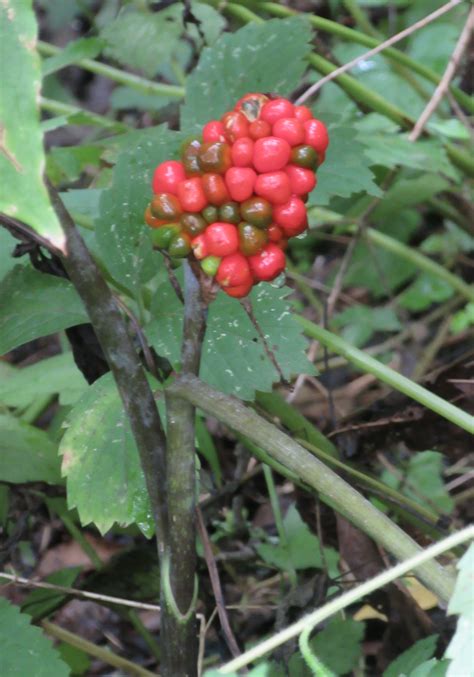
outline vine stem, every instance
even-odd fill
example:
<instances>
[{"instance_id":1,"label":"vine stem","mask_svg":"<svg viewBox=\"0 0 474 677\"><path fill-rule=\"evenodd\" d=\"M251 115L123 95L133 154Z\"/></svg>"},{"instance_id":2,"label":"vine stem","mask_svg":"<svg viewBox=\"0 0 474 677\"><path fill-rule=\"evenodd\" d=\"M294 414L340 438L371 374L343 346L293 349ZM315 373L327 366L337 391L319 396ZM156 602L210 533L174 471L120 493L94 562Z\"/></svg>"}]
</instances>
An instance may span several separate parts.
<instances>
[{"instance_id":1,"label":"vine stem","mask_svg":"<svg viewBox=\"0 0 474 677\"><path fill-rule=\"evenodd\" d=\"M474 417L452 404L399 373L343 340L343 339L299 315L295 315L295 319L299 322L307 336L316 340L331 350L344 357L356 367L365 373L369 373L390 386L467 431L474 433Z\"/></svg>"},{"instance_id":2,"label":"vine stem","mask_svg":"<svg viewBox=\"0 0 474 677\"><path fill-rule=\"evenodd\" d=\"M309 632L317 625L331 616L371 593L413 570L419 568L443 553L474 538L474 526L471 525L433 545L389 569L379 574L372 579L343 594L312 613L307 615L289 627L241 655L240 657L229 662L219 669L219 674L228 674L240 669L273 650L285 642L297 636L303 632Z\"/></svg>"},{"instance_id":3,"label":"vine stem","mask_svg":"<svg viewBox=\"0 0 474 677\"><path fill-rule=\"evenodd\" d=\"M275 460L296 474L308 485L320 493L321 499L371 537L399 560L403 560L419 552L419 546L397 525L384 514L378 510L358 492L323 463L313 456L300 445L240 401L214 390L194 376L182 376L168 388L171 392L216 418L263 449ZM430 562L420 569L420 578L442 601L447 601L451 595L453 584L453 577L438 564Z\"/></svg>"},{"instance_id":4,"label":"vine stem","mask_svg":"<svg viewBox=\"0 0 474 677\"><path fill-rule=\"evenodd\" d=\"M369 58L381 52L432 22L462 2L462 0L452 0L435 11L405 29L379 44L375 47L341 66L312 85L294 102L299 105L303 103L317 92L323 85L349 70L361 61Z\"/></svg>"},{"instance_id":5,"label":"vine stem","mask_svg":"<svg viewBox=\"0 0 474 677\"><path fill-rule=\"evenodd\" d=\"M162 646L163 659L161 669L165 677L197 675L197 627L195 611L197 589L196 574L196 528L195 521L196 499L195 438L195 406L176 397L168 388L165 392L167 415L167 477L169 536L164 559L165 565L162 569L162 592L161 596L163 641ZM182 345L182 369L184 374L198 375L206 323L207 308L202 298L200 284L187 260L184 265L185 271L183 340Z\"/></svg>"},{"instance_id":6,"label":"vine stem","mask_svg":"<svg viewBox=\"0 0 474 677\"><path fill-rule=\"evenodd\" d=\"M40 96L39 103L42 109L55 115L61 115L72 116L79 115L83 116L85 123L113 130L119 132L126 132L132 130L129 126L123 123L104 116L70 104Z\"/></svg>"}]
</instances>

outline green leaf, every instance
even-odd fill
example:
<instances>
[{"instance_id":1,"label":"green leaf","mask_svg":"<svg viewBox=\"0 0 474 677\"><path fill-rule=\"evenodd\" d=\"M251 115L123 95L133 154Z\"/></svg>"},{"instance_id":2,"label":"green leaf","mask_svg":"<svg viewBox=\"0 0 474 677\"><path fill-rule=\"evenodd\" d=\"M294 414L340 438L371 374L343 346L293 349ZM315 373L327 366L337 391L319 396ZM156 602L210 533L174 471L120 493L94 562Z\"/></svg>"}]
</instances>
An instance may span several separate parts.
<instances>
[{"instance_id":1,"label":"green leaf","mask_svg":"<svg viewBox=\"0 0 474 677\"><path fill-rule=\"evenodd\" d=\"M261 24L249 24L236 32L223 34L212 48L206 48L202 51L199 63L187 80L185 103L181 110L181 128L185 129L204 124L210 119L219 118L226 110L231 109L239 98L248 92L276 92L284 96L289 95L300 80L306 68L305 58L310 50L308 43L311 38L310 25L302 18L297 17L283 20L278 19L268 20Z\"/></svg>"},{"instance_id":2,"label":"green leaf","mask_svg":"<svg viewBox=\"0 0 474 677\"><path fill-rule=\"evenodd\" d=\"M447 672L447 677L457 677L471 674L474 663L474 648L472 639L474 635L474 588L473 584L474 572L474 543L471 543L468 550L458 562L457 567L459 572L453 595L448 606L448 613L459 615L456 631L446 651L445 656L451 659Z\"/></svg>"},{"instance_id":3,"label":"green leaf","mask_svg":"<svg viewBox=\"0 0 474 677\"><path fill-rule=\"evenodd\" d=\"M40 629L31 625L29 616L21 613L17 607L11 604L5 599L0 596L0 645L2 649L0 653L0 674L4 677L32 676L37 677L66 677L70 674L67 666L59 657L50 640L46 638Z\"/></svg>"},{"instance_id":4,"label":"green leaf","mask_svg":"<svg viewBox=\"0 0 474 677\"><path fill-rule=\"evenodd\" d=\"M47 167L48 177L55 183L60 183L66 181L71 182L79 178L84 169L89 165L98 166L102 150L99 146L93 145L79 145L77 146L52 148L47 159Z\"/></svg>"},{"instance_id":5,"label":"green leaf","mask_svg":"<svg viewBox=\"0 0 474 677\"><path fill-rule=\"evenodd\" d=\"M0 99L0 174L2 178L2 189L0 193L0 211L25 222L61 250L64 246L65 237L49 199L42 177L45 159L37 103L41 79L39 58L35 50L37 31L35 16L30 2L15 2L13 6L4 1L0 5L0 42L1 48L0 61L9 66L2 68L2 89L4 93Z\"/></svg>"},{"instance_id":6,"label":"green leaf","mask_svg":"<svg viewBox=\"0 0 474 677\"><path fill-rule=\"evenodd\" d=\"M138 11L126 9L120 13L118 17L102 30L101 36L107 43L105 54L119 63L140 70L148 76L153 78L161 64L168 61L177 44L182 28L179 13L179 8L170 8L164 11L152 13L147 11Z\"/></svg>"},{"instance_id":7,"label":"green leaf","mask_svg":"<svg viewBox=\"0 0 474 677\"><path fill-rule=\"evenodd\" d=\"M193 15L201 22L200 28L204 35L206 42L209 46L215 43L226 26L226 21L222 15L217 10L210 6L202 3L195 2L192 6ZM196 27L188 24L187 26L187 30L194 29L195 39L200 36Z\"/></svg>"},{"instance_id":8,"label":"green leaf","mask_svg":"<svg viewBox=\"0 0 474 677\"><path fill-rule=\"evenodd\" d=\"M273 383L279 380L279 374L267 356L261 338L239 302L220 292L216 300L210 305L206 333L203 346L200 378L216 388L245 400L254 400L255 390L270 391ZM297 373L313 373L313 368L305 356L307 342L292 315L288 304L285 299L289 292L288 288L280 289L264 283L253 290L250 296L256 318L286 379ZM147 336L159 354L165 356L178 368L182 333L182 306L169 282L164 282L157 290L151 306L152 321L146 329Z\"/></svg>"},{"instance_id":9,"label":"green leaf","mask_svg":"<svg viewBox=\"0 0 474 677\"><path fill-rule=\"evenodd\" d=\"M445 677L448 667L450 661L444 660L438 661L437 659L433 658L428 661L423 662L410 673L409 677Z\"/></svg>"},{"instance_id":10,"label":"green leaf","mask_svg":"<svg viewBox=\"0 0 474 677\"><path fill-rule=\"evenodd\" d=\"M438 303L451 298L454 293L453 287L443 279L427 273L422 273L416 279L399 297L398 301L400 305L412 311L417 312L427 309L434 303Z\"/></svg>"},{"instance_id":11,"label":"green leaf","mask_svg":"<svg viewBox=\"0 0 474 677\"><path fill-rule=\"evenodd\" d=\"M162 259L158 253L152 250L150 229L144 222L144 211L152 196L151 180L154 169L162 161L176 157L181 137L162 126L131 134L128 146L120 153L114 170L112 187L102 192L99 206L100 214L96 222L96 237L101 258L111 273L122 285L136 293L140 285L154 276Z\"/></svg>"},{"instance_id":12,"label":"green leaf","mask_svg":"<svg viewBox=\"0 0 474 677\"><path fill-rule=\"evenodd\" d=\"M77 508L82 524L94 523L102 533L108 531L115 522L123 526L136 523L146 536L150 536L153 529L153 521L143 474L132 432L112 375L108 373L96 381L85 393L70 412L66 424L67 428L61 442L59 451L62 456L62 474L67 478L68 506Z\"/></svg>"},{"instance_id":13,"label":"green leaf","mask_svg":"<svg viewBox=\"0 0 474 677\"><path fill-rule=\"evenodd\" d=\"M324 570L326 563L330 576L336 577L338 573L337 565L338 559L338 553L332 548L324 547L324 560L321 551L321 545L319 539L311 533L308 527L301 518L295 506L291 505L286 514L283 523L287 538L287 544L280 543L276 545L264 543L257 546L257 552L264 561L282 570L315 568Z\"/></svg>"},{"instance_id":14,"label":"green leaf","mask_svg":"<svg viewBox=\"0 0 474 677\"><path fill-rule=\"evenodd\" d=\"M411 647L396 658L383 673L383 677L400 677L403 675L408 675L422 663L431 659L436 649L438 635L432 635L418 641Z\"/></svg>"},{"instance_id":15,"label":"green leaf","mask_svg":"<svg viewBox=\"0 0 474 677\"><path fill-rule=\"evenodd\" d=\"M46 432L28 424L9 414L0 414L0 481L19 483L44 481L53 484L61 482L59 457L58 456L57 447Z\"/></svg>"},{"instance_id":16,"label":"green leaf","mask_svg":"<svg viewBox=\"0 0 474 677\"><path fill-rule=\"evenodd\" d=\"M67 597L66 593L55 590L38 588L33 590L26 596L21 605L21 611L30 615L34 621L38 620L47 616L57 609ZM81 567L72 567L58 570L45 578L44 582L64 587L71 587L81 571Z\"/></svg>"},{"instance_id":17,"label":"green leaf","mask_svg":"<svg viewBox=\"0 0 474 677\"><path fill-rule=\"evenodd\" d=\"M334 327L344 327L342 334L343 338L350 343L359 347L363 346L373 335L376 331L397 331L401 329L400 323L393 309L389 307L373 308L363 305L354 305L339 313L333 319Z\"/></svg>"},{"instance_id":18,"label":"green leaf","mask_svg":"<svg viewBox=\"0 0 474 677\"><path fill-rule=\"evenodd\" d=\"M468 128L459 120L455 118L450 118L452 119L444 120L437 122L432 122L428 124L428 128L432 131L436 132L448 138L463 140L469 140L471 137Z\"/></svg>"},{"instance_id":19,"label":"green leaf","mask_svg":"<svg viewBox=\"0 0 474 677\"><path fill-rule=\"evenodd\" d=\"M42 73L43 77L59 70L69 65L77 63L83 59L93 59L100 53L105 43L100 38L94 37L88 38L81 38L67 44L59 53L44 60L42 66Z\"/></svg>"},{"instance_id":20,"label":"green leaf","mask_svg":"<svg viewBox=\"0 0 474 677\"><path fill-rule=\"evenodd\" d=\"M173 102L171 98L163 95L153 94L147 94L133 89L129 87L122 86L115 88L111 94L110 103L114 110L135 109L135 108L150 111L156 111L161 109Z\"/></svg>"},{"instance_id":21,"label":"green leaf","mask_svg":"<svg viewBox=\"0 0 474 677\"><path fill-rule=\"evenodd\" d=\"M345 126L329 127L330 144L327 151L325 161L318 170L317 176L318 182L317 186L310 196L309 205L327 205L333 196L348 197L355 193L364 192L376 197L380 197L384 194L374 181L374 174L369 168L372 163L368 158L364 157L364 147L355 136L353 127Z\"/></svg>"},{"instance_id":22,"label":"green leaf","mask_svg":"<svg viewBox=\"0 0 474 677\"><path fill-rule=\"evenodd\" d=\"M60 404L65 405L73 404L87 387L87 382L75 363L71 352L67 352L40 361L32 365L22 368L12 368L0 382L0 402L9 407L25 407L37 398L55 394L59 394Z\"/></svg>"},{"instance_id":23,"label":"green leaf","mask_svg":"<svg viewBox=\"0 0 474 677\"><path fill-rule=\"evenodd\" d=\"M311 650L323 664L327 668L336 675L344 675L351 672L356 667L362 652L361 642L363 638L365 629L364 623L349 619L343 620L335 617L327 626L310 641ZM299 651L290 659L289 666L290 677L302 677L310 674Z\"/></svg>"},{"instance_id":24,"label":"green leaf","mask_svg":"<svg viewBox=\"0 0 474 677\"><path fill-rule=\"evenodd\" d=\"M465 330L474 325L474 303L468 303L465 307L454 314L452 319L451 326L451 331L454 333L459 333Z\"/></svg>"},{"instance_id":25,"label":"green leaf","mask_svg":"<svg viewBox=\"0 0 474 677\"><path fill-rule=\"evenodd\" d=\"M374 222L381 222L395 215L401 210L407 207L416 205L427 200L450 187L450 183L445 179L439 176L427 173L425 170L421 176L407 178L402 175L386 193L384 199L373 212L373 218Z\"/></svg>"},{"instance_id":26,"label":"green leaf","mask_svg":"<svg viewBox=\"0 0 474 677\"><path fill-rule=\"evenodd\" d=\"M15 248L15 246L20 242L14 238L7 229L0 227L0 285L5 275L19 263L12 255Z\"/></svg>"},{"instance_id":27,"label":"green leaf","mask_svg":"<svg viewBox=\"0 0 474 677\"><path fill-rule=\"evenodd\" d=\"M88 322L88 317L80 299L72 284L68 280L35 271L31 267L18 265L6 277L0 285L0 306L2 310L0 317L0 355L5 353L29 341L61 330L76 325Z\"/></svg>"}]
</instances>

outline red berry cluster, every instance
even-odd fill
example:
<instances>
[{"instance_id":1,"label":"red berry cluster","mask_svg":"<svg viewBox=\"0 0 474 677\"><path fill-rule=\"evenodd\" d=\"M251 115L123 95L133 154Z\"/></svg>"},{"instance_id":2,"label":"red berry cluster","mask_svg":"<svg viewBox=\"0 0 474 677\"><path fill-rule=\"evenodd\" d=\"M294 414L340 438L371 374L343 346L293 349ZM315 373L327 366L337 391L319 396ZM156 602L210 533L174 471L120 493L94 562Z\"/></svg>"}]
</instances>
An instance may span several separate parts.
<instances>
[{"instance_id":1,"label":"red berry cluster","mask_svg":"<svg viewBox=\"0 0 474 677\"><path fill-rule=\"evenodd\" d=\"M322 122L314 118L309 108L295 105L283 98L272 98L263 94L251 93L240 99L233 110L224 114L221 119L208 122L203 128L201 138L188 139L182 146L181 161L164 161L155 170L152 183L154 196L145 212L145 222L154 229L153 240L156 247L167 251L171 257L182 258L192 255L200 262L203 271L214 279L228 295L239 298L247 295L255 283L272 280L285 269L285 250L289 238L301 234L307 227L306 198L316 184L315 170L324 160L328 139L327 129Z\"/></svg>"}]
</instances>

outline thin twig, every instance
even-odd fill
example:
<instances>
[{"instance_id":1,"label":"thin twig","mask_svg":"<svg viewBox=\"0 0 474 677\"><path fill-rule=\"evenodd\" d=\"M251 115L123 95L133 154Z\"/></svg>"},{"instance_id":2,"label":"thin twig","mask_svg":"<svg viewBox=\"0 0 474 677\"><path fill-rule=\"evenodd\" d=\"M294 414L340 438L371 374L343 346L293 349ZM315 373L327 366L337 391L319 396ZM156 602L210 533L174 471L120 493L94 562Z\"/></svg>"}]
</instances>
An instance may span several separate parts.
<instances>
[{"instance_id":1,"label":"thin twig","mask_svg":"<svg viewBox=\"0 0 474 677\"><path fill-rule=\"evenodd\" d=\"M427 25L445 13L461 3L464 0L452 0L406 29L396 34L379 45L338 68L315 83L294 102L299 105L315 94L324 84L331 81L352 68L361 61L369 58L377 54Z\"/></svg>"},{"instance_id":2,"label":"thin twig","mask_svg":"<svg viewBox=\"0 0 474 677\"><path fill-rule=\"evenodd\" d=\"M200 508L198 507L196 511L198 531L203 545L206 562L215 599L217 611L220 621L225 640L232 656L237 657L241 654L230 625L223 596L222 588L220 582L219 575L211 544Z\"/></svg>"},{"instance_id":3,"label":"thin twig","mask_svg":"<svg viewBox=\"0 0 474 677\"><path fill-rule=\"evenodd\" d=\"M414 142L418 139L429 119L440 103L443 97L448 90L450 83L454 76L459 65L460 61L469 42L474 26L474 6L471 6L467 19L441 80L435 90L430 100L419 117L412 131L408 137L410 141Z\"/></svg>"}]
</instances>

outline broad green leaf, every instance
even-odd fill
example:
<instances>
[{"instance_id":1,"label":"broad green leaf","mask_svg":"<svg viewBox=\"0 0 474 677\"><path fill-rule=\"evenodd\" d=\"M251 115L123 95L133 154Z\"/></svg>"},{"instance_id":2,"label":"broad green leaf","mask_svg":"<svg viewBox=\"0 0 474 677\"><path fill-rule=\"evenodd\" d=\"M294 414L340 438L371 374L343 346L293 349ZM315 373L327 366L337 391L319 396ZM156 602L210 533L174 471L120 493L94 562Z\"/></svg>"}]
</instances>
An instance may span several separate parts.
<instances>
[{"instance_id":1,"label":"broad green leaf","mask_svg":"<svg viewBox=\"0 0 474 677\"><path fill-rule=\"evenodd\" d=\"M324 665L336 675L344 675L349 673L356 667L362 652L361 642L363 638L365 627L364 623L349 619L343 620L339 618L333 618L327 626L310 641L311 650ZM289 666L290 677L308 677L312 674L307 667L301 654L299 652L290 659Z\"/></svg>"},{"instance_id":2,"label":"broad green leaf","mask_svg":"<svg viewBox=\"0 0 474 677\"><path fill-rule=\"evenodd\" d=\"M431 254L441 254L444 258L448 260L454 257L460 252L470 252L474 251L474 237L458 226L450 221L446 221L444 225L444 231L434 233L430 235L421 243L420 248L424 253Z\"/></svg>"},{"instance_id":3,"label":"broad green leaf","mask_svg":"<svg viewBox=\"0 0 474 677\"><path fill-rule=\"evenodd\" d=\"M101 195L103 191L99 189L88 188L90 189L75 189L60 193L61 198L69 211L74 215L78 214L92 220L96 219L99 214L99 206Z\"/></svg>"},{"instance_id":4,"label":"broad green leaf","mask_svg":"<svg viewBox=\"0 0 474 677\"><path fill-rule=\"evenodd\" d=\"M451 56L459 36L460 28L459 24L454 25L445 20L439 20L427 26L420 31L416 31L409 39L409 43L407 51L412 58L442 74L444 71ZM434 91L435 85L431 85Z\"/></svg>"},{"instance_id":5,"label":"broad green leaf","mask_svg":"<svg viewBox=\"0 0 474 677\"><path fill-rule=\"evenodd\" d=\"M88 669L89 670L92 659L83 651L71 645L64 642L62 642L57 645L57 650L61 658L69 667L72 674L76 677L82 675L89 675Z\"/></svg>"},{"instance_id":6,"label":"broad green leaf","mask_svg":"<svg viewBox=\"0 0 474 677\"><path fill-rule=\"evenodd\" d=\"M55 590L38 588L32 590L24 599L21 605L21 611L30 615L35 621L48 615L58 608L66 598L66 593ZM43 582L65 587L71 587L81 571L81 567L72 567L58 570L45 578Z\"/></svg>"},{"instance_id":7,"label":"broad green leaf","mask_svg":"<svg viewBox=\"0 0 474 677\"><path fill-rule=\"evenodd\" d=\"M7 229L0 227L0 284L8 272L18 264L18 262L12 255L16 245L20 242L14 238Z\"/></svg>"},{"instance_id":8,"label":"broad green leaf","mask_svg":"<svg viewBox=\"0 0 474 677\"><path fill-rule=\"evenodd\" d=\"M442 660L440 661L435 658L433 658L428 661L423 662L410 673L409 677L445 677L449 664L449 660Z\"/></svg>"},{"instance_id":9,"label":"broad green leaf","mask_svg":"<svg viewBox=\"0 0 474 677\"><path fill-rule=\"evenodd\" d=\"M20 613L19 608L11 604L4 598L0 597L0 674L4 677L24 677L28 676L41 677L66 677L70 674L67 666L59 657L51 642L39 628L30 624L31 618L26 614Z\"/></svg>"},{"instance_id":10,"label":"broad green leaf","mask_svg":"<svg viewBox=\"0 0 474 677\"><path fill-rule=\"evenodd\" d=\"M451 298L454 293L453 287L443 279L427 273L421 273L415 280L398 298L398 303L402 306L412 311L417 312L427 309L434 303L438 303Z\"/></svg>"},{"instance_id":11,"label":"broad green leaf","mask_svg":"<svg viewBox=\"0 0 474 677\"><path fill-rule=\"evenodd\" d=\"M0 306L2 310L0 317L0 356L5 353L29 341L61 330L76 325L88 322L88 317L80 299L72 284L68 280L33 270L30 266L17 265L0 284Z\"/></svg>"},{"instance_id":12,"label":"broad green leaf","mask_svg":"<svg viewBox=\"0 0 474 677\"><path fill-rule=\"evenodd\" d=\"M45 163L42 134L40 127L37 103L41 80L39 58L35 50L37 35L37 22L30 2L0 3L0 62L9 66L2 68L2 96L0 100L0 171L2 186L0 193L0 211L25 222L60 249L64 249L65 237L49 199L42 177Z\"/></svg>"},{"instance_id":13,"label":"broad green leaf","mask_svg":"<svg viewBox=\"0 0 474 677\"><path fill-rule=\"evenodd\" d=\"M120 153L114 170L112 186L101 194L99 209L100 213L96 223L96 237L100 255L112 275L120 284L136 293L140 285L153 277L162 261L161 256L152 250L150 229L144 222L144 211L152 196L151 180L154 169L161 162L175 157L182 137L161 126L130 135L130 144Z\"/></svg>"},{"instance_id":14,"label":"broad green leaf","mask_svg":"<svg viewBox=\"0 0 474 677\"><path fill-rule=\"evenodd\" d=\"M153 531L153 521L143 474L132 432L112 375L108 373L95 382L78 401L68 416L65 433L60 444L60 453L62 457L62 474L67 478L68 506L77 508L81 521L85 525L93 522L103 534L110 529L114 523L124 526L135 523L149 537Z\"/></svg>"},{"instance_id":15,"label":"broad green leaf","mask_svg":"<svg viewBox=\"0 0 474 677\"><path fill-rule=\"evenodd\" d=\"M187 80L185 103L181 111L181 128L186 129L205 124L209 119L218 118L227 110L232 109L239 98L248 92L276 92L284 96L289 95L299 83L306 68L305 58L309 51L309 42L311 35L309 24L303 18L291 18L286 20L275 19L266 21L262 24L249 24L232 34L227 32L211 47L203 50L197 66Z\"/></svg>"},{"instance_id":16,"label":"broad green leaf","mask_svg":"<svg viewBox=\"0 0 474 677\"><path fill-rule=\"evenodd\" d=\"M324 559L321 550L321 545L319 539L311 533L308 527L301 518L295 506L291 505L287 512L283 521L287 539L287 545L280 543L276 545L264 543L257 546L257 552L264 561L282 570L315 568L324 569L327 563L329 576L338 576L337 566L338 554L333 548L324 547Z\"/></svg>"},{"instance_id":17,"label":"broad green leaf","mask_svg":"<svg viewBox=\"0 0 474 677\"><path fill-rule=\"evenodd\" d=\"M105 51L106 55L119 63L139 70L151 77L156 75L158 68L163 62L167 62L176 46L182 30L179 13L174 7L163 11L154 13L147 11L123 10L115 20L107 24L101 32L101 36L107 44Z\"/></svg>"},{"instance_id":18,"label":"broad green leaf","mask_svg":"<svg viewBox=\"0 0 474 677\"><path fill-rule=\"evenodd\" d=\"M373 308L363 305L354 305L339 313L333 318L333 322L336 327L343 327L342 335L345 340L352 344L360 347L364 345L372 336L376 331L397 331L401 329L400 323L393 309L389 307Z\"/></svg>"},{"instance_id":19,"label":"broad green leaf","mask_svg":"<svg viewBox=\"0 0 474 677\"><path fill-rule=\"evenodd\" d=\"M279 374L267 356L262 340L239 302L219 292L216 300L210 304L206 333L203 347L200 377L209 384L224 392L236 395L243 400L254 400L255 390L270 391L273 383L279 380ZM255 316L281 370L286 378L299 373L311 373L314 369L305 356L307 342L291 313L290 307L285 298L289 292L288 288L278 289L265 282L253 290L250 296ZM182 332L182 306L169 282L165 282L158 288L151 306L152 321L146 329L147 336L159 354L165 356L177 367L179 363Z\"/></svg>"},{"instance_id":20,"label":"broad green leaf","mask_svg":"<svg viewBox=\"0 0 474 677\"><path fill-rule=\"evenodd\" d=\"M448 606L448 613L459 615L456 631L446 651L445 656L451 659L447 672L447 677L457 677L472 674L472 668L474 664L474 645L473 641L474 633L474 543L471 543L468 550L459 561L457 567L459 572L453 595Z\"/></svg>"},{"instance_id":21,"label":"broad green leaf","mask_svg":"<svg viewBox=\"0 0 474 677\"><path fill-rule=\"evenodd\" d=\"M450 187L450 183L445 179L436 175L430 174L425 171L420 176L407 178L402 175L400 177L386 193L384 199L373 212L373 219L375 223L380 223L391 217L394 218L394 214L407 207L416 205L427 200Z\"/></svg>"},{"instance_id":22,"label":"broad green leaf","mask_svg":"<svg viewBox=\"0 0 474 677\"><path fill-rule=\"evenodd\" d=\"M10 414L0 414L0 481L15 483L36 482L41 481L53 484L61 483L60 466L60 460L58 456L57 446L46 432L24 422Z\"/></svg>"},{"instance_id":23,"label":"broad green leaf","mask_svg":"<svg viewBox=\"0 0 474 677\"><path fill-rule=\"evenodd\" d=\"M59 394L59 400L62 405L69 405L74 403L87 387L87 382L75 363L71 352L66 352L40 361L32 365L22 368L12 368L0 382L0 402L9 407L24 407L38 398L55 394Z\"/></svg>"},{"instance_id":24,"label":"broad green leaf","mask_svg":"<svg viewBox=\"0 0 474 677\"><path fill-rule=\"evenodd\" d=\"M57 54L44 60L42 66L42 73L44 77L69 65L77 63L83 59L93 59L100 53L105 43L100 38L93 37L89 38L81 38L69 43Z\"/></svg>"},{"instance_id":25,"label":"broad green leaf","mask_svg":"<svg viewBox=\"0 0 474 677\"><path fill-rule=\"evenodd\" d=\"M369 168L372 163L364 154L364 147L355 136L353 127L345 126L335 126L329 128L330 144L326 154L326 159L317 172L318 183L309 200L310 205L327 205L333 196L348 197L354 193L364 192L376 197L380 197L384 194L374 181L374 174Z\"/></svg>"},{"instance_id":26,"label":"broad green leaf","mask_svg":"<svg viewBox=\"0 0 474 677\"><path fill-rule=\"evenodd\" d=\"M471 137L468 128L459 120L455 118L450 119L437 122L432 122L428 124L428 128L432 131L437 132L443 136L450 138L468 141Z\"/></svg>"},{"instance_id":27,"label":"broad green leaf","mask_svg":"<svg viewBox=\"0 0 474 677\"><path fill-rule=\"evenodd\" d=\"M79 178L84 169L89 165L98 166L102 150L98 145L79 145L76 146L52 148L47 159L47 170L48 176L53 183L71 182Z\"/></svg>"},{"instance_id":28,"label":"broad green leaf","mask_svg":"<svg viewBox=\"0 0 474 677\"><path fill-rule=\"evenodd\" d=\"M207 45L211 45L215 43L226 26L226 21L222 14L212 7L203 3L195 2L192 6L193 15L201 22L201 30L204 35ZM194 34L195 40L200 36L196 27L188 24L187 30Z\"/></svg>"},{"instance_id":29,"label":"broad green leaf","mask_svg":"<svg viewBox=\"0 0 474 677\"><path fill-rule=\"evenodd\" d=\"M401 677L401 675L408 675L422 663L431 659L435 653L438 635L432 635L418 641L394 660L384 672L382 677Z\"/></svg>"}]
</instances>

